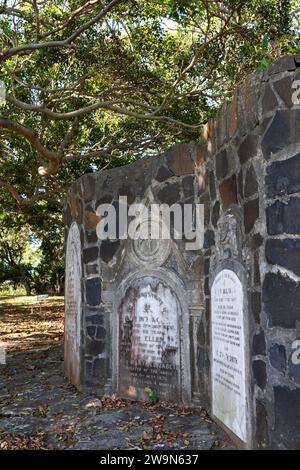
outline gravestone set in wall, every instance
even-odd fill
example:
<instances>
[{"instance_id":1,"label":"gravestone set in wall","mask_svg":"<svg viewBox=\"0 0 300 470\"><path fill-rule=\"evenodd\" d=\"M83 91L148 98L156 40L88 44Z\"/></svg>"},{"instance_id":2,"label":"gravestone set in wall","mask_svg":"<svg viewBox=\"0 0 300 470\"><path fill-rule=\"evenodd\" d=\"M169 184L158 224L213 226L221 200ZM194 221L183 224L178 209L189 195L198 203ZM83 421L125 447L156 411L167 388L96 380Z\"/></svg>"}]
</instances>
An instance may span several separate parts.
<instances>
[{"instance_id":1,"label":"gravestone set in wall","mask_svg":"<svg viewBox=\"0 0 300 470\"><path fill-rule=\"evenodd\" d=\"M204 311L203 278L203 253L198 250L186 250L186 239L142 239L134 234L127 238L121 232L119 216L122 211L128 212L135 204L142 204L147 208L160 204L169 205L177 204L194 204L196 180L194 171L196 163L198 146L183 145L174 148L157 158L145 158L131 165L99 173L85 175L72 186L65 205L66 235L66 314L65 371L70 380L80 387L93 389L99 393L114 394L125 398L147 400L147 388L153 389L160 399L189 404L200 403L200 391L205 389L201 386L198 371L199 350L195 338L201 333ZM97 234L97 227L101 219L96 209L103 204L114 208L118 217L117 239L100 240ZM140 226L149 222L142 218L133 230L140 230Z\"/></svg>"},{"instance_id":2,"label":"gravestone set in wall","mask_svg":"<svg viewBox=\"0 0 300 470\"><path fill-rule=\"evenodd\" d=\"M211 277L211 372L212 388L211 395L213 416L237 437L242 445L248 444L251 440L249 363L249 346L248 339L249 335L247 289L247 282L246 273L242 261L242 247L241 218L238 211L229 210L220 217L217 225L216 254L214 261L214 267Z\"/></svg>"},{"instance_id":3,"label":"gravestone set in wall","mask_svg":"<svg viewBox=\"0 0 300 470\"><path fill-rule=\"evenodd\" d=\"M267 70L252 75L238 87L230 103L225 103L215 118L206 125L198 144L178 144L159 157L142 159L130 165L84 176L72 185L64 202L66 255L65 372L70 381L78 387L101 395L105 394L140 400L147 399L146 388L151 388L160 399L206 409L242 448L294 449L300 447L300 181L300 105L294 98L295 88L300 81L300 56L286 56L273 63ZM118 237L114 240L100 240L96 233L102 218L97 209L103 203L120 214L124 209L124 201L126 197L126 211L137 202L149 207L153 204L173 205L204 204L204 244L190 251L184 239L154 240ZM120 223L116 230L122 235Z\"/></svg>"}]
</instances>

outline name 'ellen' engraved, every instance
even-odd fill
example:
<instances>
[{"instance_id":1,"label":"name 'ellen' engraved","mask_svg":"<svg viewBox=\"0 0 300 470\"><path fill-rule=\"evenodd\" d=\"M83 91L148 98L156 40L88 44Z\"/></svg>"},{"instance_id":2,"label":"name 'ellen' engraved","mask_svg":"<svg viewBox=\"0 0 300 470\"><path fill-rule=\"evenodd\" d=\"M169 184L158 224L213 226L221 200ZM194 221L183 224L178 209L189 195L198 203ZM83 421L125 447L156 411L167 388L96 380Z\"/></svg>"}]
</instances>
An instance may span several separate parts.
<instances>
[{"instance_id":1,"label":"name 'ellen' engraved","mask_svg":"<svg viewBox=\"0 0 300 470\"><path fill-rule=\"evenodd\" d=\"M135 390L137 395L144 395L144 386L154 386L160 394L167 396L170 389L179 391L180 371L179 333L178 329L179 307L177 299L173 292L159 280L151 277L138 280L128 289L119 308L120 322L120 368L122 372L120 387Z\"/></svg>"}]
</instances>

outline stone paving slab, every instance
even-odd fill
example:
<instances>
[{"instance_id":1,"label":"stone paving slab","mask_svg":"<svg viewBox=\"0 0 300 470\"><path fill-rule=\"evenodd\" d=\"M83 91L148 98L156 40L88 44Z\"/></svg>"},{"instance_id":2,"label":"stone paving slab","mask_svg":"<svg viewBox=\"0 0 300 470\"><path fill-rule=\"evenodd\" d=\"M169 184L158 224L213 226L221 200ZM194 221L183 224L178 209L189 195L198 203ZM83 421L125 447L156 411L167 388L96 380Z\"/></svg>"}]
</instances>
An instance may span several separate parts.
<instances>
[{"instance_id":1,"label":"stone paving slab","mask_svg":"<svg viewBox=\"0 0 300 470\"><path fill-rule=\"evenodd\" d=\"M198 450L234 448L233 444L221 429L210 420L204 411L189 410L166 403L153 405L108 398L97 397L81 393L66 381L63 375L62 359L62 345L47 350L13 355L9 355L6 366L0 366L0 448L14 448L14 442L26 438L26 445L31 449L31 440L40 439L42 448L53 449L109 450L116 449L189 449Z\"/></svg>"}]
</instances>

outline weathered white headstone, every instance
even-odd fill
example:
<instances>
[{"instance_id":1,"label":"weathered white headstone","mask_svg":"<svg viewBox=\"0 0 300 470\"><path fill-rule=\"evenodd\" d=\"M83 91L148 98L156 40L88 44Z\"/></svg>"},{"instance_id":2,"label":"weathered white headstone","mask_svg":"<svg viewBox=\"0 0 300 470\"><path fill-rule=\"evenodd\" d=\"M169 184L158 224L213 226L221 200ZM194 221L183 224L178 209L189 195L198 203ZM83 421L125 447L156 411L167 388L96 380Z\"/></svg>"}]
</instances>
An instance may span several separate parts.
<instances>
[{"instance_id":1,"label":"weathered white headstone","mask_svg":"<svg viewBox=\"0 0 300 470\"><path fill-rule=\"evenodd\" d=\"M147 277L135 281L127 290L119 307L119 394L133 398L146 398L145 387L153 387L161 398L180 400L181 393L180 374L180 344L179 329L180 309L176 294L164 283L153 277Z\"/></svg>"},{"instance_id":2,"label":"weathered white headstone","mask_svg":"<svg viewBox=\"0 0 300 470\"><path fill-rule=\"evenodd\" d=\"M242 441L247 443L247 399L246 358L246 352L244 322L244 300L243 287L237 275L231 270L223 269L216 277L213 283L211 292L212 306L212 410L214 415Z\"/></svg>"},{"instance_id":3,"label":"weathered white headstone","mask_svg":"<svg viewBox=\"0 0 300 470\"><path fill-rule=\"evenodd\" d=\"M66 257L66 269L65 292L65 371L66 375L74 385L80 385L80 340L81 296L81 246L79 229L75 222L70 228L67 242Z\"/></svg>"}]
</instances>

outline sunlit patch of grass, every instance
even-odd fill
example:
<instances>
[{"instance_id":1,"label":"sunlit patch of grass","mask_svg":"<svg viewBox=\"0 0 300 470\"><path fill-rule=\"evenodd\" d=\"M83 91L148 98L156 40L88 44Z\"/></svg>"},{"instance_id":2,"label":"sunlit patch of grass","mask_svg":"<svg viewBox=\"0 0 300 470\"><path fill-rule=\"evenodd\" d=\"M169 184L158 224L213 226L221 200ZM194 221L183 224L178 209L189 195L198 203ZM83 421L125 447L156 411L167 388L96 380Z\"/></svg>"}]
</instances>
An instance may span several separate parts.
<instances>
[{"instance_id":1,"label":"sunlit patch of grass","mask_svg":"<svg viewBox=\"0 0 300 470\"><path fill-rule=\"evenodd\" d=\"M37 296L35 295L30 296L22 295L9 295L5 296L0 296L0 305L17 305L21 306L23 305L25 306L29 304L36 303L37 301ZM65 297L61 296L50 296L46 299L41 299L39 302L43 304L52 304L63 303Z\"/></svg>"},{"instance_id":2,"label":"sunlit patch of grass","mask_svg":"<svg viewBox=\"0 0 300 470\"><path fill-rule=\"evenodd\" d=\"M37 296L5 296L0 298L0 341L5 343L7 350L25 350L34 348L38 348L55 344L63 339L64 321L64 297L52 296L45 299L37 299Z\"/></svg>"}]
</instances>

